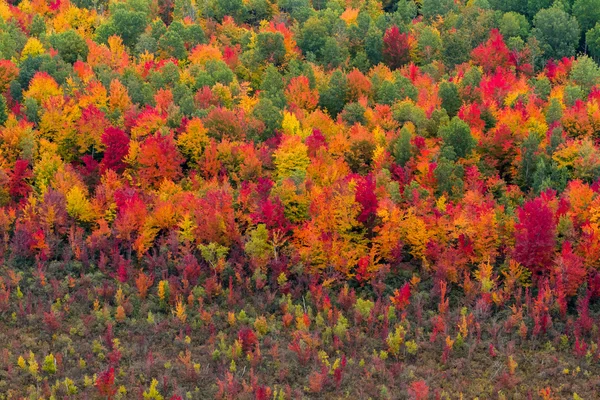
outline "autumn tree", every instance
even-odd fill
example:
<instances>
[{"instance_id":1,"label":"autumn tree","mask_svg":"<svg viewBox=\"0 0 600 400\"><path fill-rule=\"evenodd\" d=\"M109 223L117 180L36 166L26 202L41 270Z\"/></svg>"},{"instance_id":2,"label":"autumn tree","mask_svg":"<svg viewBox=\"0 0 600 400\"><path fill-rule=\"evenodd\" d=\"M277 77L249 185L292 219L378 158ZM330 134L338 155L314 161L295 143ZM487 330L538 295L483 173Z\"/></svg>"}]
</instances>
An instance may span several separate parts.
<instances>
[{"instance_id":1,"label":"autumn tree","mask_svg":"<svg viewBox=\"0 0 600 400\"><path fill-rule=\"evenodd\" d=\"M542 198L538 197L525 203L523 207L519 208L518 215L519 222L516 226L514 256L516 260L537 274L546 272L551 265L554 257L555 243L555 232L554 215L552 211Z\"/></svg>"},{"instance_id":2,"label":"autumn tree","mask_svg":"<svg viewBox=\"0 0 600 400\"><path fill-rule=\"evenodd\" d=\"M139 155L137 161L139 164L139 175L143 182L149 185L157 185L161 184L163 180L177 180L181 175L181 165L184 160L177 149L174 141L172 135L163 135L157 133L146 138L140 146Z\"/></svg>"},{"instance_id":3,"label":"autumn tree","mask_svg":"<svg viewBox=\"0 0 600 400\"><path fill-rule=\"evenodd\" d=\"M383 39L383 57L385 62L389 65L391 69L397 69L410 62L410 47L408 33L400 33L398 26L394 25L385 32Z\"/></svg>"}]
</instances>

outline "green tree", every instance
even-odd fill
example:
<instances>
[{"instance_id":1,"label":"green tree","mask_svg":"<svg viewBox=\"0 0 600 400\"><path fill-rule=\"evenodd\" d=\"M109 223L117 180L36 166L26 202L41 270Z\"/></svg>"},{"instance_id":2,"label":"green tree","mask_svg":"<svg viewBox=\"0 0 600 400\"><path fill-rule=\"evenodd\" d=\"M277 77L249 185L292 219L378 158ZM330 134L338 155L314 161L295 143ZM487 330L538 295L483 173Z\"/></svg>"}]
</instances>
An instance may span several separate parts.
<instances>
[{"instance_id":1,"label":"green tree","mask_svg":"<svg viewBox=\"0 0 600 400\"><path fill-rule=\"evenodd\" d=\"M229 16L233 17L235 21L239 23L244 22L246 9L243 0L216 0L215 5L214 14L217 20L222 21L225 16Z\"/></svg>"},{"instance_id":2,"label":"green tree","mask_svg":"<svg viewBox=\"0 0 600 400\"><path fill-rule=\"evenodd\" d=\"M58 51L59 55L67 62L72 64L79 59L86 60L89 49L84 39L72 29L67 31L50 36L49 41L53 48Z\"/></svg>"},{"instance_id":3,"label":"green tree","mask_svg":"<svg viewBox=\"0 0 600 400\"><path fill-rule=\"evenodd\" d=\"M570 73L570 77L573 82L581 87L587 92L595 85L599 82L600 76L600 69L596 63L591 58L585 55L580 57L574 62Z\"/></svg>"},{"instance_id":4,"label":"green tree","mask_svg":"<svg viewBox=\"0 0 600 400\"><path fill-rule=\"evenodd\" d=\"M424 18L429 20L433 20L439 16L444 16L451 11L456 9L456 5L454 0L422 0L421 5L420 11Z\"/></svg>"},{"instance_id":5,"label":"green tree","mask_svg":"<svg viewBox=\"0 0 600 400\"><path fill-rule=\"evenodd\" d=\"M265 97L262 97L254 108L252 113L254 117L261 121L265 124L265 129L260 137L256 138L261 141L266 140L273 136L276 129L280 129L283 118L282 112L280 108L276 107L270 99Z\"/></svg>"},{"instance_id":6,"label":"green tree","mask_svg":"<svg viewBox=\"0 0 600 400\"><path fill-rule=\"evenodd\" d=\"M346 46L339 43L336 39L332 37L328 37L324 45L322 53L322 63L326 68L331 69L339 68L345 63L349 56L348 50Z\"/></svg>"},{"instance_id":7,"label":"green tree","mask_svg":"<svg viewBox=\"0 0 600 400\"><path fill-rule=\"evenodd\" d=\"M38 38L46 34L46 24L43 16L39 14L36 13L33 17L31 23L29 27L29 32L31 36L38 37Z\"/></svg>"},{"instance_id":8,"label":"green tree","mask_svg":"<svg viewBox=\"0 0 600 400\"><path fill-rule=\"evenodd\" d=\"M439 158L438 159L436 169L433 171L437 181L436 194L437 196L448 195L455 199L460 198L464 189L463 176L464 178L464 168L455 162L456 155L452 146L448 146L443 149Z\"/></svg>"},{"instance_id":9,"label":"green tree","mask_svg":"<svg viewBox=\"0 0 600 400\"><path fill-rule=\"evenodd\" d=\"M458 64L463 63L469 60L470 54L472 49L471 42L471 35L468 33L461 30L451 31L445 32L442 36L442 41L443 45L442 52L443 60L448 68L453 68Z\"/></svg>"},{"instance_id":10,"label":"green tree","mask_svg":"<svg viewBox=\"0 0 600 400\"><path fill-rule=\"evenodd\" d=\"M8 113L6 100L4 96L5 95L0 94L0 126L4 125L8 118Z\"/></svg>"},{"instance_id":11,"label":"green tree","mask_svg":"<svg viewBox=\"0 0 600 400\"><path fill-rule=\"evenodd\" d=\"M564 101L567 107L571 107L575 104L577 100L583 100L585 96L585 93L581 86L575 85L567 85L564 89L564 96L563 94Z\"/></svg>"},{"instance_id":12,"label":"green tree","mask_svg":"<svg viewBox=\"0 0 600 400\"><path fill-rule=\"evenodd\" d=\"M537 39L544 53L545 59L558 59L575 55L577 45L579 41L580 29L576 18L568 15L565 11L557 7L540 10L533 19L534 28L531 35Z\"/></svg>"},{"instance_id":13,"label":"green tree","mask_svg":"<svg viewBox=\"0 0 600 400\"><path fill-rule=\"evenodd\" d=\"M96 40L101 43L107 43L108 38L113 35L117 35L121 37L125 45L131 48L134 48L140 35L145 31L147 24L147 17L145 12L141 11L134 11L126 9L117 9L108 21L98 27L96 31Z\"/></svg>"},{"instance_id":14,"label":"green tree","mask_svg":"<svg viewBox=\"0 0 600 400\"><path fill-rule=\"evenodd\" d=\"M398 164L404 167L407 162L409 161L412 156L412 152L413 152L411 143L412 135L409 129L405 126L400 130L400 134L394 143L392 150L392 153L397 164Z\"/></svg>"},{"instance_id":15,"label":"green tree","mask_svg":"<svg viewBox=\"0 0 600 400\"><path fill-rule=\"evenodd\" d=\"M391 105L397 101L408 99L416 101L418 96L418 91L409 79L399 74L395 74L395 81L384 81L375 88L375 101L378 103Z\"/></svg>"},{"instance_id":16,"label":"green tree","mask_svg":"<svg viewBox=\"0 0 600 400\"><path fill-rule=\"evenodd\" d=\"M424 26L421 30L418 37L417 42L417 48L419 53L420 59L420 64L427 64L433 61L438 58L442 48L442 44L441 37L438 31L433 28L429 26Z\"/></svg>"},{"instance_id":17,"label":"green tree","mask_svg":"<svg viewBox=\"0 0 600 400\"><path fill-rule=\"evenodd\" d=\"M377 65L383 61L383 32L376 27L372 26L368 31L365 39L365 43L366 53L369 60L373 65Z\"/></svg>"},{"instance_id":18,"label":"green tree","mask_svg":"<svg viewBox=\"0 0 600 400\"><path fill-rule=\"evenodd\" d=\"M316 17L311 17L305 23L300 31L300 34L297 43L301 50L308 56L311 54L316 58L320 58L321 55L328 36L328 31L323 21Z\"/></svg>"},{"instance_id":19,"label":"green tree","mask_svg":"<svg viewBox=\"0 0 600 400\"><path fill-rule=\"evenodd\" d=\"M563 114L562 107L560 100L556 98L552 98L549 103L546 109L545 119L548 124L551 124L561 119Z\"/></svg>"},{"instance_id":20,"label":"green tree","mask_svg":"<svg viewBox=\"0 0 600 400\"><path fill-rule=\"evenodd\" d=\"M180 35L173 29L169 28L165 34L159 39L158 44L158 50L164 54L165 58L172 57L180 60L186 58L187 52L185 46L184 41Z\"/></svg>"},{"instance_id":21,"label":"green tree","mask_svg":"<svg viewBox=\"0 0 600 400\"><path fill-rule=\"evenodd\" d=\"M600 21L591 29L586 33L586 44L588 48L590 54L597 62L600 58Z\"/></svg>"},{"instance_id":22,"label":"green tree","mask_svg":"<svg viewBox=\"0 0 600 400\"><path fill-rule=\"evenodd\" d=\"M455 153L458 158L466 158L474 148L477 143L471 134L471 131L469 125L458 117L454 117L447 126L444 126L440 128L439 136L443 138L445 146L452 146Z\"/></svg>"},{"instance_id":23,"label":"green tree","mask_svg":"<svg viewBox=\"0 0 600 400\"><path fill-rule=\"evenodd\" d=\"M447 112L449 117L453 117L456 116L462 104L462 102L459 95L458 88L454 82L443 81L439 86L438 93L441 99L442 106Z\"/></svg>"},{"instance_id":24,"label":"green tree","mask_svg":"<svg viewBox=\"0 0 600 400\"><path fill-rule=\"evenodd\" d=\"M600 22L600 0L576 0L573 2L572 13L576 18L582 31L586 32L594 27L599 20Z\"/></svg>"},{"instance_id":25,"label":"green tree","mask_svg":"<svg viewBox=\"0 0 600 400\"><path fill-rule=\"evenodd\" d=\"M247 4L246 22L254 26L258 26L260 22L264 20L268 22L271 18L273 13L271 4L266 0L249 0Z\"/></svg>"},{"instance_id":26,"label":"green tree","mask_svg":"<svg viewBox=\"0 0 600 400\"><path fill-rule=\"evenodd\" d=\"M289 14L292 18L296 20L300 23L303 23L309 19L314 12L312 8L309 0L279 0L278 5L280 10Z\"/></svg>"},{"instance_id":27,"label":"green tree","mask_svg":"<svg viewBox=\"0 0 600 400\"><path fill-rule=\"evenodd\" d=\"M527 0L527 14L529 18L533 18L540 10L549 8L553 4L554 0Z\"/></svg>"},{"instance_id":28,"label":"green tree","mask_svg":"<svg viewBox=\"0 0 600 400\"><path fill-rule=\"evenodd\" d=\"M523 190L527 190L533 186L534 178L539 159L539 153L540 137L534 133L530 133L528 137L523 142L521 145L521 154L522 156L517 178L518 183Z\"/></svg>"},{"instance_id":29,"label":"green tree","mask_svg":"<svg viewBox=\"0 0 600 400\"><path fill-rule=\"evenodd\" d=\"M282 110L287 104L284 91L285 87L284 81L282 76L274 65L270 65L266 68L260 88L260 97L270 99L274 106Z\"/></svg>"},{"instance_id":30,"label":"green tree","mask_svg":"<svg viewBox=\"0 0 600 400\"><path fill-rule=\"evenodd\" d=\"M356 123L365 124L366 120L364 114L366 110L363 106L358 103L348 103L344 108L342 112L342 118L345 123L351 126L355 125Z\"/></svg>"},{"instance_id":31,"label":"green tree","mask_svg":"<svg viewBox=\"0 0 600 400\"><path fill-rule=\"evenodd\" d=\"M515 37L519 37L524 40L528 38L530 27L529 22L525 16L515 12L507 12L501 17L499 24L499 29L502 34L505 38Z\"/></svg>"},{"instance_id":32,"label":"green tree","mask_svg":"<svg viewBox=\"0 0 600 400\"><path fill-rule=\"evenodd\" d=\"M552 86L550 81L545 75L541 75L531 82L532 87L533 85L534 93L541 99L546 101L551 93Z\"/></svg>"},{"instance_id":33,"label":"green tree","mask_svg":"<svg viewBox=\"0 0 600 400\"><path fill-rule=\"evenodd\" d=\"M286 53L284 42L284 38L282 34L278 32L259 32L256 37L256 49L255 53L259 60L259 62L266 62L277 66L282 65L285 59Z\"/></svg>"},{"instance_id":34,"label":"green tree","mask_svg":"<svg viewBox=\"0 0 600 400\"><path fill-rule=\"evenodd\" d=\"M332 117L336 118L338 114L342 111L346 103L347 89L347 82L346 75L339 70L337 70L332 73L328 86L326 84L320 93L319 100L320 106L327 110Z\"/></svg>"}]
</instances>

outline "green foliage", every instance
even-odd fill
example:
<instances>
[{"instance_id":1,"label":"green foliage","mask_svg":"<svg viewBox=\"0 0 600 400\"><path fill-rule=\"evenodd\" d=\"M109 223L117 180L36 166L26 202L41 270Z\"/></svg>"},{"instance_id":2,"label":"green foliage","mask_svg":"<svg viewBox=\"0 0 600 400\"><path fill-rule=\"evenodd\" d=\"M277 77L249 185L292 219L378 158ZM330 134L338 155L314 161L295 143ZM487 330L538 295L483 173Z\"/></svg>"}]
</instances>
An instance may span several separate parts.
<instances>
[{"instance_id":1,"label":"green foliage","mask_svg":"<svg viewBox=\"0 0 600 400\"><path fill-rule=\"evenodd\" d=\"M592 57L597 61L600 57L600 21L592 28L586 32L585 36L586 44Z\"/></svg>"},{"instance_id":2,"label":"green foliage","mask_svg":"<svg viewBox=\"0 0 600 400\"><path fill-rule=\"evenodd\" d=\"M267 32L260 32L256 37L256 55L260 62L264 62L278 66L283 64L285 59L286 51L284 43L284 38L281 33Z\"/></svg>"},{"instance_id":3,"label":"green foliage","mask_svg":"<svg viewBox=\"0 0 600 400\"><path fill-rule=\"evenodd\" d=\"M500 20L499 25L499 29L502 34L505 38L515 37L519 37L524 40L528 38L530 27L529 22L525 16L515 12L511 11L504 14Z\"/></svg>"},{"instance_id":4,"label":"green foliage","mask_svg":"<svg viewBox=\"0 0 600 400\"><path fill-rule=\"evenodd\" d=\"M522 156L518 180L520 186L525 190L527 190L533 186L535 173L539 160L539 150L540 140L539 136L534 133L530 133L528 137L523 142L521 146L521 152Z\"/></svg>"},{"instance_id":5,"label":"green foliage","mask_svg":"<svg viewBox=\"0 0 600 400\"><path fill-rule=\"evenodd\" d=\"M328 32L326 27L322 20L317 17L311 17L304 24L300 32L298 40L298 45L300 48L308 58L319 59L323 54L323 49L327 40Z\"/></svg>"},{"instance_id":6,"label":"green foliage","mask_svg":"<svg viewBox=\"0 0 600 400\"><path fill-rule=\"evenodd\" d=\"M447 111L449 117L453 117L456 116L462 104L462 102L459 96L458 88L454 82L449 82L445 81L440 84L438 93L440 97L442 103L442 107Z\"/></svg>"},{"instance_id":7,"label":"green foliage","mask_svg":"<svg viewBox=\"0 0 600 400\"><path fill-rule=\"evenodd\" d=\"M582 31L586 32L593 28L598 21L600 21L600 0L574 0L572 7L572 14L577 20Z\"/></svg>"},{"instance_id":8,"label":"green foliage","mask_svg":"<svg viewBox=\"0 0 600 400\"><path fill-rule=\"evenodd\" d=\"M439 132L439 136L442 137L446 146L452 146L457 157L460 158L467 158L473 149L474 149L476 142L471 133L470 127L458 117L451 118L451 120L449 125L441 127Z\"/></svg>"},{"instance_id":9,"label":"green foliage","mask_svg":"<svg viewBox=\"0 0 600 400\"><path fill-rule=\"evenodd\" d=\"M570 77L573 82L574 83L584 89L586 93L595 85L599 82L600 76L600 69L596 63L591 58L586 55L580 57L574 62L570 73Z\"/></svg>"},{"instance_id":10,"label":"green foliage","mask_svg":"<svg viewBox=\"0 0 600 400\"><path fill-rule=\"evenodd\" d=\"M187 57L187 53L184 41L179 33L170 28L169 28L165 34L161 36L158 42L158 50L164 53L165 58L172 57L178 59L183 59Z\"/></svg>"},{"instance_id":11,"label":"green foliage","mask_svg":"<svg viewBox=\"0 0 600 400\"><path fill-rule=\"evenodd\" d=\"M272 253L272 246L269 242L269 233L267 229L265 224L259 224L255 229L250 232L250 238L246 243L244 249L251 257L261 259L268 257L269 254Z\"/></svg>"},{"instance_id":12,"label":"green foliage","mask_svg":"<svg viewBox=\"0 0 600 400\"><path fill-rule=\"evenodd\" d=\"M421 5L420 11L424 18L429 20L433 20L440 16L444 17L446 15L451 11L456 10L456 3L452 0L422 0Z\"/></svg>"},{"instance_id":13,"label":"green foliage","mask_svg":"<svg viewBox=\"0 0 600 400\"><path fill-rule=\"evenodd\" d=\"M346 103L347 91L347 80L345 74L339 70L335 70L332 74L328 85L321 90L319 94L319 105L328 111L330 115L334 118L344 109Z\"/></svg>"},{"instance_id":14,"label":"green foliage","mask_svg":"<svg viewBox=\"0 0 600 400\"><path fill-rule=\"evenodd\" d=\"M6 100L4 96L0 94L0 126L4 125L8 118L8 112Z\"/></svg>"},{"instance_id":15,"label":"green foliage","mask_svg":"<svg viewBox=\"0 0 600 400\"><path fill-rule=\"evenodd\" d=\"M58 51L59 55L67 62L72 64L79 59L84 60L87 58L88 52L88 46L83 38L73 30L69 30L64 32L53 35L49 37L50 43L54 49Z\"/></svg>"},{"instance_id":16,"label":"green foliage","mask_svg":"<svg viewBox=\"0 0 600 400\"><path fill-rule=\"evenodd\" d=\"M558 59L575 55L577 44L578 46L580 31L580 26L575 17L569 15L564 11L557 7L552 7L538 12L533 19L533 23L534 27L531 33L539 42L544 54L545 59Z\"/></svg>"},{"instance_id":17,"label":"green foliage","mask_svg":"<svg viewBox=\"0 0 600 400\"><path fill-rule=\"evenodd\" d=\"M409 161L412 156L412 143L411 145L412 134L406 126L400 130L400 134L393 147L393 153L394 158L399 165L404 166Z\"/></svg>"},{"instance_id":18,"label":"green foliage","mask_svg":"<svg viewBox=\"0 0 600 400\"><path fill-rule=\"evenodd\" d=\"M98 27L96 31L96 40L101 43L106 43L109 37L113 35L117 35L121 37L125 45L131 48L135 46L139 38L144 31L148 22L146 12L123 9L118 9L111 16L110 20Z\"/></svg>"},{"instance_id":19,"label":"green foliage","mask_svg":"<svg viewBox=\"0 0 600 400\"><path fill-rule=\"evenodd\" d=\"M451 146L444 148L440 157L438 160L434 173L437 183L436 194L437 196L448 195L454 198L460 198L463 192L464 182L463 184L464 169L461 165L456 163L456 154Z\"/></svg>"}]
</instances>

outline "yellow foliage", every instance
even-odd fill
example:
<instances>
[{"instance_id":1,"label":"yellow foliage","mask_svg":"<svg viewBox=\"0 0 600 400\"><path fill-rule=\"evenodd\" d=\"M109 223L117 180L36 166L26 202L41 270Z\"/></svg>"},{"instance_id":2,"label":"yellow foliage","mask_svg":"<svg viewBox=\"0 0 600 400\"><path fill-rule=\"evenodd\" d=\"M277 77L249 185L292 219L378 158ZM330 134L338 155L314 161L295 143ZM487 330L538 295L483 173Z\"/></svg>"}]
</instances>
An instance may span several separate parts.
<instances>
[{"instance_id":1,"label":"yellow foliage","mask_svg":"<svg viewBox=\"0 0 600 400\"><path fill-rule=\"evenodd\" d=\"M296 174L305 174L310 161L308 154L308 149L299 136L285 136L280 146L274 153L274 162L279 180Z\"/></svg>"},{"instance_id":2,"label":"yellow foliage","mask_svg":"<svg viewBox=\"0 0 600 400\"><path fill-rule=\"evenodd\" d=\"M212 60L221 60L223 56L220 50L216 46L200 44L193 49L190 53L188 57L189 61L193 64L198 65L204 65L207 61Z\"/></svg>"},{"instance_id":3,"label":"yellow foliage","mask_svg":"<svg viewBox=\"0 0 600 400\"><path fill-rule=\"evenodd\" d=\"M35 74L30 83L29 89L23 93L23 96L33 98L41 104L50 97L58 96L62 96L63 94L62 88L58 84L50 75L44 72L39 72Z\"/></svg>"},{"instance_id":4,"label":"yellow foliage","mask_svg":"<svg viewBox=\"0 0 600 400\"><path fill-rule=\"evenodd\" d=\"M45 189L50 183L55 174L63 164L61 157L57 154L58 148L57 144L52 143L45 139L40 139L40 158L33 168L35 185L39 188L42 193L46 190Z\"/></svg>"},{"instance_id":5,"label":"yellow foliage","mask_svg":"<svg viewBox=\"0 0 600 400\"><path fill-rule=\"evenodd\" d=\"M109 106L111 111L119 110L119 111L123 112L129 108L132 105L129 95L125 86L117 78L111 81L109 90L110 94L109 101Z\"/></svg>"},{"instance_id":6,"label":"yellow foliage","mask_svg":"<svg viewBox=\"0 0 600 400\"><path fill-rule=\"evenodd\" d=\"M197 226L194 220L190 215L186 213L183 218L178 224L179 230L179 234L180 240L184 241L193 242L196 236L194 232Z\"/></svg>"},{"instance_id":7,"label":"yellow foliage","mask_svg":"<svg viewBox=\"0 0 600 400\"><path fill-rule=\"evenodd\" d=\"M12 16L12 13L6 1L4 0L0 0L0 18L1 18L6 21L10 20Z\"/></svg>"},{"instance_id":8,"label":"yellow foliage","mask_svg":"<svg viewBox=\"0 0 600 400\"><path fill-rule=\"evenodd\" d=\"M44 53L45 51L44 47L38 39L34 37L30 37L26 43L21 53L21 62L31 56L36 56Z\"/></svg>"},{"instance_id":9,"label":"yellow foliage","mask_svg":"<svg viewBox=\"0 0 600 400\"><path fill-rule=\"evenodd\" d=\"M422 218L416 215L413 208L410 208L404 215L403 219L400 223L401 239L405 242L410 245L411 249L410 252L413 256L422 260L425 260L426 247L431 235L425 223Z\"/></svg>"},{"instance_id":10,"label":"yellow foliage","mask_svg":"<svg viewBox=\"0 0 600 400\"><path fill-rule=\"evenodd\" d=\"M285 110L282 123L282 129L284 133L291 136L294 135L298 135L304 138L309 135L302 131L301 125L299 121L294 114L293 114Z\"/></svg>"},{"instance_id":11,"label":"yellow foliage","mask_svg":"<svg viewBox=\"0 0 600 400\"><path fill-rule=\"evenodd\" d=\"M349 7L340 15L340 19L342 19L346 24L347 25L356 24L356 21L360 10L357 8L353 8Z\"/></svg>"},{"instance_id":12,"label":"yellow foliage","mask_svg":"<svg viewBox=\"0 0 600 400\"><path fill-rule=\"evenodd\" d=\"M188 159L197 164L201 159L204 150L209 143L209 139L207 135L207 129L204 127L202 122L199 118L195 117L188 122L186 129L177 139L177 144L181 150L182 154Z\"/></svg>"},{"instance_id":13,"label":"yellow foliage","mask_svg":"<svg viewBox=\"0 0 600 400\"><path fill-rule=\"evenodd\" d=\"M92 221L94 217L93 208L90 202L87 198L85 191L79 186L73 186L67 194L66 199L66 206L68 214L77 220L84 222L88 222Z\"/></svg>"},{"instance_id":14,"label":"yellow foliage","mask_svg":"<svg viewBox=\"0 0 600 400\"><path fill-rule=\"evenodd\" d=\"M184 324L186 321L187 317L186 310L186 306L181 299L180 297L177 301L175 311L175 315L180 322Z\"/></svg>"},{"instance_id":15,"label":"yellow foliage","mask_svg":"<svg viewBox=\"0 0 600 400\"><path fill-rule=\"evenodd\" d=\"M71 4L67 9L63 9L56 17L52 19L52 25L55 32L63 32L70 29L74 29L85 38L91 39L92 34L97 21L97 14L96 10L91 10L84 8L79 8Z\"/></svg>"}]
</instances>

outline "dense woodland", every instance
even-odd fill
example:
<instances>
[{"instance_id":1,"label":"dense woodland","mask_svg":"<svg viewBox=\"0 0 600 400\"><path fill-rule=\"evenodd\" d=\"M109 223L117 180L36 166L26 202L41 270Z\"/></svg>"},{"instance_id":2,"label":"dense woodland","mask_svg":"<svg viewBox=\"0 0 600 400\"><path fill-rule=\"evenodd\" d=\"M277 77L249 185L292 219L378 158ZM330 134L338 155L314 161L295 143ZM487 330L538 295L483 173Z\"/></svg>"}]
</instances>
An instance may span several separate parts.
<instances>
[{"instance_id":1,"label":"dense woodland","mask_svg":"<svg viewBox=\"0 0 600 400\"><path fill-rule=\"evenodd\" d=\"M0 399L418 399L599 399L600 393L600 66L600 0L54 0L0 0Z\"/></svg>"}]
</instances>

